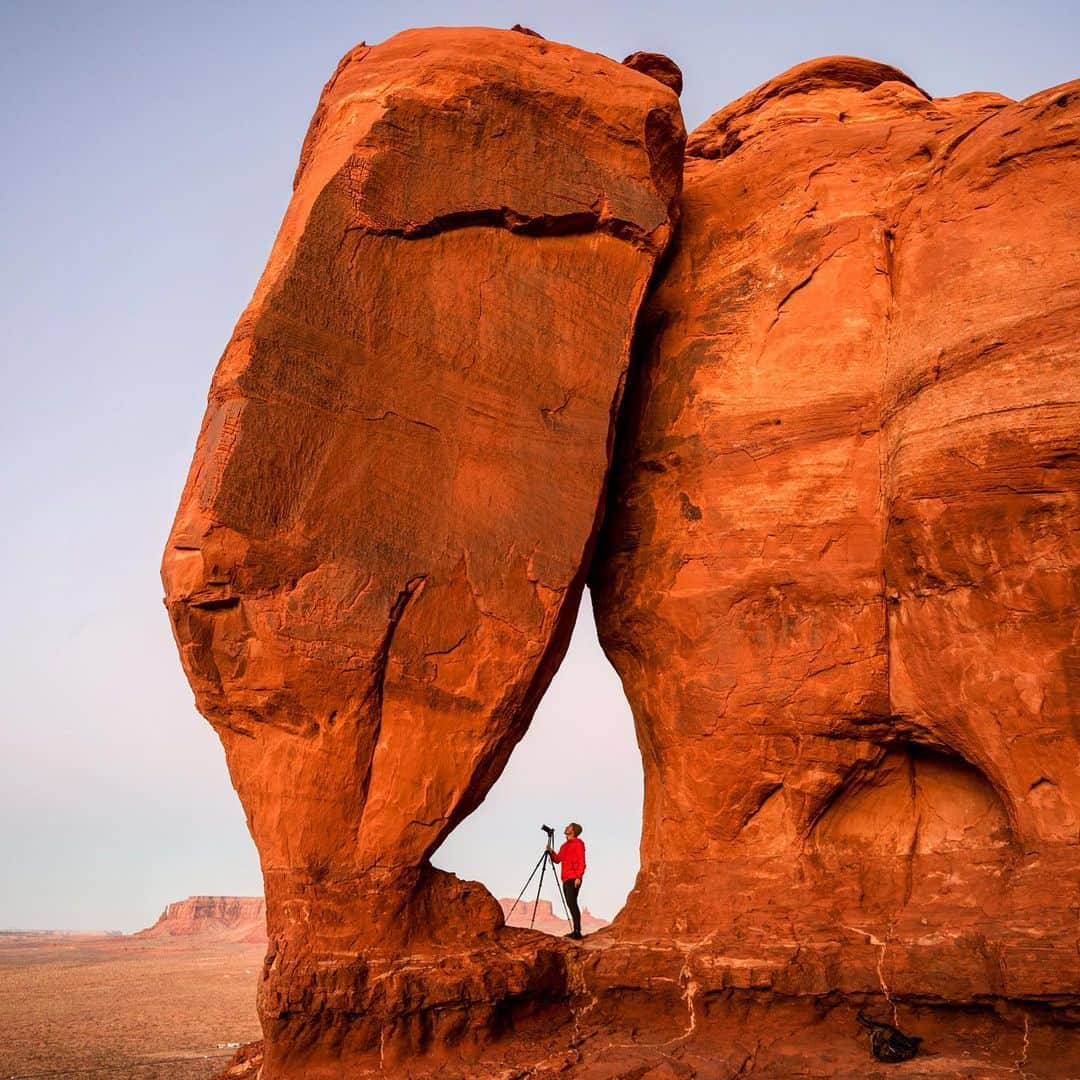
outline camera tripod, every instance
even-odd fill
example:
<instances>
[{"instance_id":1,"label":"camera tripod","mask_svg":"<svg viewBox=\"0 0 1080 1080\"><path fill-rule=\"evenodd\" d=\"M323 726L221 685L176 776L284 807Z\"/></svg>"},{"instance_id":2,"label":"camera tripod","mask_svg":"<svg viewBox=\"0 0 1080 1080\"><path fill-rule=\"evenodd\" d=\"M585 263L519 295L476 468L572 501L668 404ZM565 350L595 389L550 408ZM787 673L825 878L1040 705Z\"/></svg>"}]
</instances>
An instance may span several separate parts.
<instances>
[{"instance_id":1,"label":"camera tripod","mask_svg":"<svg viewBox=\"0 0 1080 1080\"><path fill-rule=\"evenodd\" d=\"M542 828L548 837L544 850L525 883L506 917L507 923L539 870L540 876L530 922L530 929L534 928L535 920L549 857L548 846L553 840L554 830L542 825ZM573 925L561 887L557 889L566 918L573 930Z\"/></svg>"}]
</instances>

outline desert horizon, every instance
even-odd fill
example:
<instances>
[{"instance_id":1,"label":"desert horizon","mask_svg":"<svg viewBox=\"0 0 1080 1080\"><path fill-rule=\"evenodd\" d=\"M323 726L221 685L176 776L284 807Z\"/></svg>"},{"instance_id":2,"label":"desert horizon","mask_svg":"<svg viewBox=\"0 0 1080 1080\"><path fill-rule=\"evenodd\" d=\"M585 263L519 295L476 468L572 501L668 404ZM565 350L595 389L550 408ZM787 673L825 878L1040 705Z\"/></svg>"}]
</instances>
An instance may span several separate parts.
<instances>
[{"instance_id":1,"label":"desert horizon","mask_svg":"<svg viewBox=\"0 0 1080 1080\"><path fill-rule=\"evenodd\" d=\"M261 938L254 936L253 943L265 942L265 899L262 895L236 896L205 894L193 894L167 904L156 919L137 930L127 932L115 929L29 928L12 927L0 928L0 935L84 938L140 938L154 935L175 937L231 933L254 934L254 928L262 926ZM538 902L537 929L545 933L556 933L570 924L554 911L557 901L542 896ZM497 898L506 916L517 906L513 924L527 929L536 898L533 894L518 901L510 897ZM611 921L594 915L587 904L582 904L582 914L590 929L599 929ZM544 926L558 924L556 929L544 929L538 924L542 921Z\"/></svg>"},{"instance_id":2,"label":"desert horizon","mask_svg":"<svg viewBox=\"0 0 1080 1080\"><path fill-rule=\"evenodd\" d=\"M0 929L0 1042L0 1075L6 1080L58 1077L80 1080L105 1074L150 1080L204 1080L221 1072L243 1047L257 1043L261 1035L255 1004L255 989L267 945L264 898L195 895L168 904L158 917L136 932ZM554 914L551 899L541 899L536 915L535 933L562 936L570 925ZM534 906L522 903L508 925L529 930ZM583 923L587 934L608 924L593 916L583 908ZM514 906L513 897L499 900L505 914Z\"/></svg>"}]
</instances>

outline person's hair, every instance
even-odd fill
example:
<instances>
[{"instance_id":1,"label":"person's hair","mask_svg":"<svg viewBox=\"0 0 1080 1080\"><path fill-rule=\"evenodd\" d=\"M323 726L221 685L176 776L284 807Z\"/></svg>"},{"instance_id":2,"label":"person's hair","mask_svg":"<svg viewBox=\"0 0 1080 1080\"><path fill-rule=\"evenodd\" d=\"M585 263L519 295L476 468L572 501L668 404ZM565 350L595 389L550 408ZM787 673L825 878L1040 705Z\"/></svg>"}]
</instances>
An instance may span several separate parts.
<instances>
[{"instance_id":1,"label":"person's hair","mask_svg":"<svg viewBox=\"0 0 1080 1080\"><path fill-rule=\"evenodd\" d=\"M574 834L575 838L579 837L582 833L582 826L575 822L571 822L569 825L570 828L574 830Z\"/></svg>"}]
</instances>

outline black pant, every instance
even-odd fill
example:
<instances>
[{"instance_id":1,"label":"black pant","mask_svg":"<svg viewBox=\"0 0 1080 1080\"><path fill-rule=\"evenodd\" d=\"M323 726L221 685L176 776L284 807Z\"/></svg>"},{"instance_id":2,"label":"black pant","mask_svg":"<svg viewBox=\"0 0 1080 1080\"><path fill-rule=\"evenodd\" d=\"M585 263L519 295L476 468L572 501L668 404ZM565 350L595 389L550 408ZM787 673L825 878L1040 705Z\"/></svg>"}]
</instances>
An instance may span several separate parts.
<instances>
[{"instance_id":1,"label":"black pant","mask_svg":"<svg viewBox=\"0 0 1080 1080\"><path fill-rule=\"evenodd\" d=\"M574 933L581 935L581 916L578 901L579 888L574 879L563 881L563 891L572 920Z\"/></svg>"}]
</instances>

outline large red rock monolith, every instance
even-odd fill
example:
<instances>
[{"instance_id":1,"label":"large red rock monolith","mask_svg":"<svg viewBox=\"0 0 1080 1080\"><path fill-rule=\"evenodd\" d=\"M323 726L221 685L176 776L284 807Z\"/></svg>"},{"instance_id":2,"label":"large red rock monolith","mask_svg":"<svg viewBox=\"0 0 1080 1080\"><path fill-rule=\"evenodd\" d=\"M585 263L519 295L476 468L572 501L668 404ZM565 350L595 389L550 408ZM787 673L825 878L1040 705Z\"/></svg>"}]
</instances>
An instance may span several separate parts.
<instances>
[{"instance_id":1,"label":"large red rock monolith","mask_svg":"<svg viewBox=\"0 0 1080 1080\"><path fill-rule=\"evenodd\" d=\"M270 945L260 996L269 1077L314 1074L386 1042L400 1009L399 1044L414 1050L440 1001L373 976L375 957L488 941L503 922L499 904L481 887L433 869L427 858L496 780L566 649L596 533L635 317L654 265L671 235L680 182L684 136L676 95L660 82L598 55L507 30L416 30L348 53L323 92L302 150L294 194L262 278L218 365L194 460L163 563L167 607L199 708L219 734L263 864ZM493 1014L506 986L461 996L462 973L441 975L449 1001L438 1018L449 1037Z\"/></svg>"},{"instance_id":2,"label":"large red rock monolith","mask_svg":"<svg viewBox=\"0 0 1080 1080\"><path fill-rule=\"evenodd\" d=\"M1077 675L1080 395L1076 350L1080 293L1080 84L1047 91L1019 103L989 93L933 100L896 69L852 58L828 58L797 67L722 110L689 137L680 232L666 275L647 303L612 484L612 509L594 571L600 638L621 675L634 709L646 776L641 875L614 932L700 942L683 980L703 998L733 986L769 995L875 994L924 1002L1077 1001L1077 822L1080 818Z\"/></svg>"}]
</instances>

